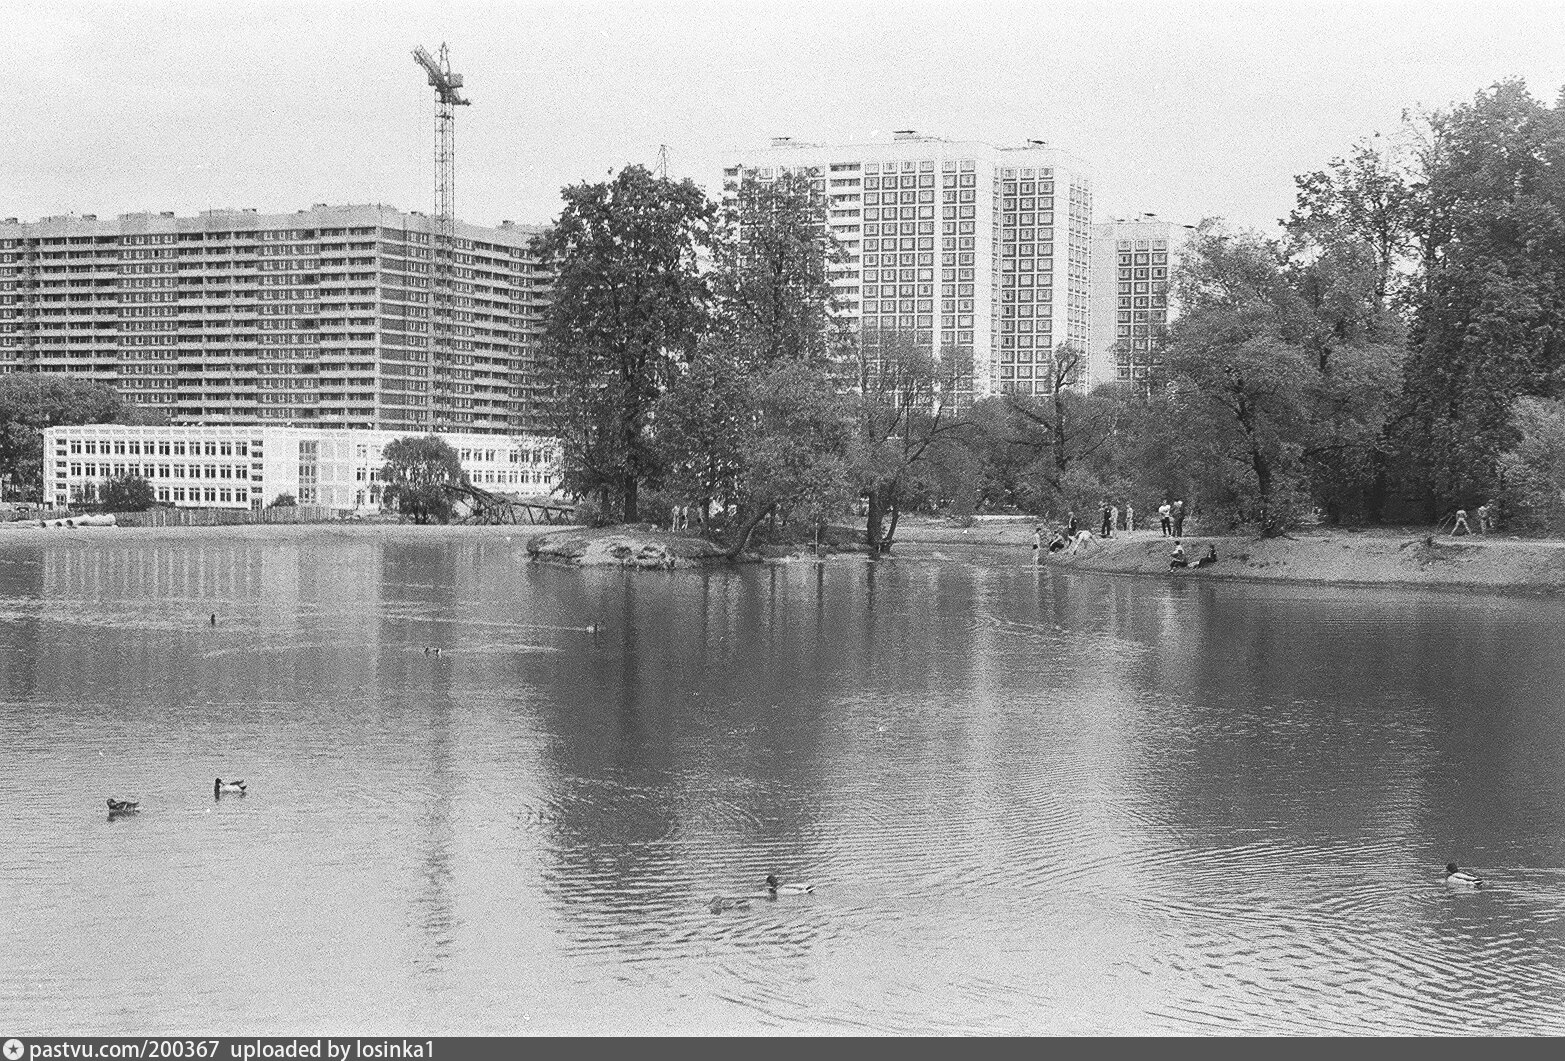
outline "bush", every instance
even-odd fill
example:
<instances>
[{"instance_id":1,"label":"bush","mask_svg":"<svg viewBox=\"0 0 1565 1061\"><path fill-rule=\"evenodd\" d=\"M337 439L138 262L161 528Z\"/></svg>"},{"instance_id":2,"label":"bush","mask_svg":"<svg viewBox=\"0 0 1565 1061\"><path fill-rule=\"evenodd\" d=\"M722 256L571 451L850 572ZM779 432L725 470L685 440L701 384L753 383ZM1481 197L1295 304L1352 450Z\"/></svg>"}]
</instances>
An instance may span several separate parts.
<instances>
[{"instance_id":1,"label":"bush","mask_svg":"<svg viewBox=\"0 0 1565 1061\"><path fill-rule=\"evenodd\" d=\"M147 479L138 476L122 476L107 480L98 496L98 505L106 512L143 512L154 506L156 499L154 488Z\"/></svg>"},{"instance_id":2,"label":"bush","mask_svg":"<svg viewBox=\"0 0 1565 1061\"><path fill-rule=\"evenodd\" d=\"M297 503L294 495L287 493L281 493L271 502L269 507L279 508L290 507L295 507Z\"/></svg>"}]
</instances>

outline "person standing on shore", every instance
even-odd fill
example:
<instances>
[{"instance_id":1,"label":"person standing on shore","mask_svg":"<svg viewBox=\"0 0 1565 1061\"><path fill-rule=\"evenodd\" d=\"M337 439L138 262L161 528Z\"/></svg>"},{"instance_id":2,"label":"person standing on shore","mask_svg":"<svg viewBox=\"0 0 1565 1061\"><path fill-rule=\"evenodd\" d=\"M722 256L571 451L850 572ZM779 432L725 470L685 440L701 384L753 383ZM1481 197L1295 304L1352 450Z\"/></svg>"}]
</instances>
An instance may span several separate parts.
<instances>
[{"instance_id":1,"label":"person standing on shore","mask_svg":"<svg viewBox=\"0 0 1565 1061\"><path fill-rule=\"evenodd\" d=\"M1173 527L1173 536L1177 539L1183 537L1183 527L1185 519L1185 504L1182 499L1174 501L1171 512Z\"/></svg>"},{"instance_id":2,"label":"person standing on shore","mask_svg":"<svg viewBox=\"0 0 1565 1061\"><path fill-rule=\"evenodd\" d=\"M1158 509L1160 520L1161 534L1166 537L1172 536L1171 510L1171 503L1166 499Z\"/></svg>"},{"instance_id":3,"label":"person standing on shore","mask_svg":"<svg viewBox=\"0 0 1565 1061\"><path fill-rule=\"evenodd\" d=\"M1042 524L1035 526L1033 535L1032 550L1033 562L1035 566L1040 563L1041 559L1042 533Z\"/></svg>"},{"instance_id":4,"label":"person standing on shore","mask_svg":"<svg viewBox=\"0 0 1565 1061\"><path fill-rule=\"evenodd\" d=\"M1125 529L1129 532L1134 530L1134 509L1130 501L1127 500L1125 508Z\"/></svg>"},{"instance_id":5,"label":"person standing on shore","mask_svg":"<svg viewBox=\"0 0 1565 1061\"><path fill-rule=\"evenodd\" d=\"M1112 536L1112 522L1111 507L1105 499L1101 504L1100 537L1105 538Z\"/></svg>"},{"instance_id":6,"label":"person standing on shore","mask_svg":"<svg viewBox=\"0 0 1565 1061\"><path fill-rule=\"evenodd\" d=\"M1073 539L1077 533L1078 529L1078 523L1077 518L1073 510L1068 511L1067 530L1067 538Z\"/></svg>"},{"instance_id":7,"label":"person standing on shore","mask_svg":"<svg viewBox=\"0 0 1565 1061\"><path fill-rule=\"evenodd\" d=\"M1494 517L1495 503L1491 500L1484 504L1480 505L1476 511L1478 523L1478 532L1484 536L1494 529L1495 522Z\"/></svg>"},{"instance_id":8,"label":"person standing on shore","mask_svg":"<svg viewBox=\"0 0 1565 1061\"><path fill-rule=\"evenodd\" d=\"M1451 533L1452 536L1469 535L1473 533L1467 521L1467 513L1465 509L1458 509L1456 512L1456 520Z\"/></svg>"},{"instance_id":9,"label":"person standing on shore","mask_svg":"<svg viewBox=\"0 0 1565 1061\"><path fill-rule=\"evenodd\" d=\"M1117 531L1125 529L1121 520L1121 510L1116 504L1111 507L1111 526Z\"/></svg>"}]
</instances>

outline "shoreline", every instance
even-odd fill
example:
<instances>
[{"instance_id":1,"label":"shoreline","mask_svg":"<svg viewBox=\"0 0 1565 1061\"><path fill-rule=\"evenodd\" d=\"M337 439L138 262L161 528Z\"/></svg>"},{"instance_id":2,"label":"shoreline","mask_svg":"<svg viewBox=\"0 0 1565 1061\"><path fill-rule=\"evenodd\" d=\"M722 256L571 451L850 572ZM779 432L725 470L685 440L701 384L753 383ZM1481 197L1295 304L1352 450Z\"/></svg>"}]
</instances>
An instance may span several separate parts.
<instances>
[{"instance_id":1,"label":"shoreline","mask_svg":"<svg viewBox=\"0 0 1565 1061\"><path fill-rule=\"evenodd\" d=\"M1480 591L1565 593L1565 541L1496 535L1454 538L1393 529L1356 531L1309 529L1270 539L1224 535L1187 534L1182 541L1190 558L1204 554L1208 543L1216 545L1220 561L1212 567L1168 569L1171 540L1154 529L1119 533L1108 539L1092 539L1080 549L1045 555L1039 567L1091 573L1189 579L1330 585L1447 588ZM197 526L40 528L37 524L0 523L0 547L47 542L86 547L112 543L193 541L267 542L312 539L351 541L509 541L519 543L538 561L578 564L589 541L613 539L616 554L590 558L588 563L633 567L664 567L669 556L681 567L729 567L716 547L693 535L674 535L645 526L590 528L562 525L458 525L352 522ZM990 519L965 527L934 519L901 523L889 559L897 559L896 545L954 547L1012 551L1030 561L1034 519ZM811 551L771 548L764 557L750 555L732 565L779 562ZM821 557L868 555L861 548L824 550ZM658 556L638 555L643 544L657 547ZM554 537L542 556L538 547L545 536Z\"/></svg>"},{"instance_id":2,"label":"shoreline","mask_svg":"<svg viewBox=\"0 0 1565 1061\"><path fill-rule=\"evenodd\" d=\"M1390 586L1514 592L1565 593L1565 541L1500 535L1451 537L1404 530L1326 530L1311 527L1277 538L1187 533L1181 541L1191 560L1205 554L1208 543L1216 546L1220 561L1211 567L1170 569L1168 563L1173 541L1156 530L1120 532L1108 539L1093 538L1080 549L1045 555L1042 567L1106 574L1188 579L1352 586ZM897 533L900 541L922 545L978 545L1016 550L1030 559L1033 520L978 530L928 524Z\"/></svg>"}]
</instances>

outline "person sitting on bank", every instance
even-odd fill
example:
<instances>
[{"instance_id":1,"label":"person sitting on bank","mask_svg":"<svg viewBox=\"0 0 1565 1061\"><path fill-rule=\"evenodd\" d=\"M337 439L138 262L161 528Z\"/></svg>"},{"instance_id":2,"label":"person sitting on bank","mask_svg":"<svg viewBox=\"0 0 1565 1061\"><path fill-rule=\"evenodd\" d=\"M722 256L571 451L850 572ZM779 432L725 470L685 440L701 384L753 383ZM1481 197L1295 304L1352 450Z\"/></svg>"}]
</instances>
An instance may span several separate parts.
<instances>
[{"instance_id":1,"label":"person sitting on bank","mask_svg":"<svg viewBox=\"0 0 1565 1061\"><path fill-rule=\"evenodd\" d=\"M1176 539L1174 545L1171 555L1169 565L1170 569L1183 568L1189 566L1188 561L1180 540Z\"/></svg>"},{"instance_id":2,"label":"person sitting on bank","mask_svg":"<svg viewBox=\"0 0 1565 1061\"><path fill-rule=\"evenodd\" d=\"M1191 566L1198 568L1211 565L1216 563L1218 559L1215 544L1209 543L1207 554L1195 560Z\"/></svg>"},{"instance_id":3,"label":"person sitting on bank","mask_svg":"<svg viewBox=\"0 0 1565 1061\"><path fill-rule=\"evenodd\" d=\"M1066 540L1059 532L1055 532L1048 546L1048 552L1053 553L1066 549Z\"/></svg>"}]
</instances>

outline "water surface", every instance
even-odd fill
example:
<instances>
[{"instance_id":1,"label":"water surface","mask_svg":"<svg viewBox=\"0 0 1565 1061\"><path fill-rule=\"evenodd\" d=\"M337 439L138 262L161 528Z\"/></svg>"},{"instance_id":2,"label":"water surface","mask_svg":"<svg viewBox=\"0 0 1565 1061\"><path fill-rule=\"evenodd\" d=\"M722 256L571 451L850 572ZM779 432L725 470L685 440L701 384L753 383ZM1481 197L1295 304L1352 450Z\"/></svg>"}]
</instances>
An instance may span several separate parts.
<instances>
[{"instance_id":1,"label":"water surface","mask_svg":"<svg viewBox=\"0 0 1565 1061\"><path fill-rule=\"evenodd\" d=\"M1565 1033L1565 605L1553 600L1075 575L1031 569L1010 553L929 550L874 564L855 557L714 573L582 571L528 563L522 536L457 538L76 538L0 543L0 969L0 1025L14 1033L403 1034L684 1033L799 1034L1362 1034ZM1489 877L1489 890L1453 893L1440 880L1449 859ZM816 883L813 894L768 899L759 888L766 873ZM213 799L213 777L245 777L249 795ZM109 820L106 797L140 797L140 815ZM716 894L751 901L713 913Z\"/></svg>"}]
</instances>

